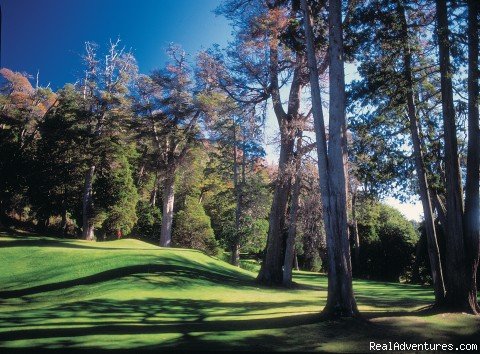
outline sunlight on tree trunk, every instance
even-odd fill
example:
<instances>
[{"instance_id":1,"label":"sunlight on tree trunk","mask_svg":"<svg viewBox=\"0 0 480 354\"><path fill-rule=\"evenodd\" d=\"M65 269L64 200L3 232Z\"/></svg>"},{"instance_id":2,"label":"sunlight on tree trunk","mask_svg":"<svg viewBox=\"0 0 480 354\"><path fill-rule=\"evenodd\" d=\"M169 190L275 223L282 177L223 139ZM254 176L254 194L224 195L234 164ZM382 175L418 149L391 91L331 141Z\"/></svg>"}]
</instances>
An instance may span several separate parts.
<instances>
[{"instance_id":1,"label":"sunlight on tree trunk","mask_svg":"<svg viewBox=\"0 0 480 354\"><path fill-rule=\"evenodd\" d=\"M307 0L302 0L302 8L305 18L304 24L305 28L312 99L312 105L317 143L318 165L323 206L324 223L327 236L328 270L328 294L324 314L329 317L346 316L358 316L358 311L353 293L350 251L348 232L345 167L347 162L346 150L345 91L343 52L343 41L341 11L341 0L330 1L329 14L330 105L329 112L329 134L328 153L327 147L317 64L314 47L313 27Z\"/></svg>"},{"instance_id":2,"label":"sunlight on tree trunk","mask_svg":"<svg viewBox=\"0 0 480 354\"><path fill-rule=\"evenodd\" d=\"M446 0L436 0L437 18L437 30L441 80L442 106L444 129L446 186L446 215L447 219L446 252L446 303L449 308L459 311L477 312L469 301L469 284L467 284L467 263L463 223L463 204L457 140L452 80L452 74L450 60L449 27L448 23L447 4Z\"/></svg>"},{"instance_id":3,"label":"sunlight on tree trunk","mask_svg":"<svg viewBox=\"0 0 480 354\"><path fill-rule=\"evenodd\" d=\"M434 217L430 192L428 184L419 131L419 121L416 110L414 94L412 67L412 58L409 45L408 28L405 10L400 4L398 7L399 15L402 20L402 35L404 42L404 51L403 55L404 69L404 73L406 84L407 111L415 161L415 166L418 182L424 217L424 225L427 237L427 245L435 296L435 305L440 306L444 303L445 297L445 289L440 254L434 221Z\"/></svg>"},{"instance_id":4,"label":"sunlight on tree trunk","mask_svg":"<svg viewBox=\"0 0 480 354\"><path fill-rule=\"evenodd\" d=\"M477 313L480 313L477 296L477 281L476 277L479 263L480 243L480 201L479 188L480 178L479 174L480 158L480 140L479 117L479 62L478 58L479 54L478 19L480 5L478 1L474 0L469 0L468 3L468 108L468 137L467 170L465 194L465 237L467 252L467 263L468 301L471 307L475 309Z\"/></svg>"},{"instance_id":5,"label":"sunlight on tree trunk","mask_svg":"<svg viewBox=\"0 0 480 354\"><path fill-rule=\"evenodd\" d=\"M174 187L175 175L173 171L171 173L167 173L164 183L163 198L163 205L162 224L160 242L161 247L171 247L172 231L173 218L174 206Z\"/></svg>"},{"instance_id":6,"label":"sunlight on tree trunk","mask_svg":"<svg viewBox=\"0 0 480 354\"><path fill-rule=\"evenodd\" d=\"M94 226L92 218L93 206L93 180L95 172L95 165L92 165L86 174L85 179L83 199L83 207L82 209L83 213L82 234L82 238L86 240L93 241L95 240L94 230Z\"/></svg>"}]
</instances>

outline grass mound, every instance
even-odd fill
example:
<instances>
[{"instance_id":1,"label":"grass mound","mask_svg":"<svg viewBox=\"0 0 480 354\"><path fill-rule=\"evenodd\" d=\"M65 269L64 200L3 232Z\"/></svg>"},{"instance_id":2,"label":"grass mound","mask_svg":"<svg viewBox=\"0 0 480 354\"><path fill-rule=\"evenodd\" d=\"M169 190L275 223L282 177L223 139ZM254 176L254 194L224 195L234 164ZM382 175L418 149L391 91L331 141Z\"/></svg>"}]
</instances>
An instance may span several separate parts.
<instances>
[{"instance_id":1,"label":"grass mound","mask_svg":"<svg viewBox=\"0 0 480 354\"><path fill-rule=\"evenodd\" d=\"M413 343L477 343L480 332L480 322L476 317L465 315L429 315L417 311L432 301L431 289L418 286L364 281L355 281L356 296L362 312L368 320L320 321L319 314L326 301L326 277L315 273L295 272L295 280L300 286L290 290L259 287L255 282L255 274L235 267L197 251L178 249L164 249L135 240L123 240L99 243L26 236L22 237L0 237L0 265L4 271L0 273L0 351L13 348L32 349L148 349L167 348L205 350L289 350L368 351L370 341L384 342L406 340Z\"/></svg>"}]
</instances>

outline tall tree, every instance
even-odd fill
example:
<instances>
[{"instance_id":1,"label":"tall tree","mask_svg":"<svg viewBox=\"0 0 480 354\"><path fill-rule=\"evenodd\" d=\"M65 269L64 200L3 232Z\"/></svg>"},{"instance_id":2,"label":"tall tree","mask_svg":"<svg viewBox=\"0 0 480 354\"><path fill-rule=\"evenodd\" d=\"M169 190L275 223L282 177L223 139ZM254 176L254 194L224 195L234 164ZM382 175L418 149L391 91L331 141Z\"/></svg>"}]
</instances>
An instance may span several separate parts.
<instances>
[{"instance_id":1,"label":"tall tree","mask_svg":"<svg viewBox=\"0 0 480 354\"><path fill-rule=\"evenodd\" d=\"M161 247L171 247L172 229L174 213L175 189L175 180L176 172L188 152L194 144L198 134L199 122L202 112L197 106L192 78L192 74L186 59L186 54L179 46L171 46L168 51L170 62L165 69L154 72L150 77L142 76L138 82L140 102L136 109L143 121L143 125L147 135L153 139L159 170L163 177L162 200L163 204L160 243Z\"/></svg>"},{"instance_id":2,"label":"tall tree","mask_svg":"<svg viewBox=\"0 0 480 354\"><path fill-rule=\"evenodd\" d=\"M480 6L478 1L470 0L468 3L468 134L469 138L468 143L467 168L465 195L465 210L464 225L465 239L467 251L467 263L468 301L470 305L478 313L480 313L477 297L477 282L476 277L479 263L480 241L480 197L479 192L480 140L479 117L479 27L478 25Z\"/></svg>"},{"instance_id":3,"label":"tall tree","mask_svg":"<svg viewBox=\"0 0 480 354\"><path fill-rule=\"evenodd\" d=\"M89 114L81 93L73 85L69 84L57 92L58 102L45 117L44 121L40 123L39 130L41 137L36 150L36 187L33 192L34 199L32 203L40 209L46 210L46 218L52 215L61 215L62 220L60 227L62 234L66 232L68 216L81 224L81 200L85 165L87 161L85 157L87 152L85 148L86 134L82 119Z\"/></svg>"},{"instance_id":4,"label":"tall tree","mask_svg":"<svg viewBox=\"0 0 480 354\"><path fill-rule=\"evenodd\" d=\"M298 31L295 11L290 8L287 2L280 0L262 2L247 0L227 0L217 11L230 19L235 31L235 36L226 53L212 53L212 67L216 67L215 74L219 87L237 102L250 104L266 109L266 101L271 102L280 132L280 148L278 170L269 221L269 230L264 259L257 280L263 284L282 284L283 251L283 241L286 230L286 223L288 200L291 190L291 184L293 173L293 154L297 130L301 128L305 117L301 114L301 92L306 80L303 71L305 60L302 48L298 45L295 35ZM286 89L288 98L285 105L281 92L282 87Z\"/></svg>"},{"instance_id":5,"label":"tall tree","mask_svg":"<svg viewBox=\"0 0 480 354\"><path fill-rule=\"evenodd\" d=\"M301 150L302 148L302 137L300 136L297 138L295 158L295 172L293 185L293 189L291 197L289 223L288 232L285 249L283 272L283 279L282 284L285 286L290 286L292 282L292 273L295 254L295 242L297 231L297 227L299 206L299 202L301 190L302 154Z\"/></svg>"},{"instance_id":6,"label":"tall tree","mask_svg":"<svg viewBox=\"0 0 480 354\"><path fill-rule=\"evenodd\" d=\"M87 145L89 149L88 157L90 161L85 174L82 203L82 237L87 240L95 240L94 231L95 227L94 190L94 180L102 152L107 150L110 143L115 142L121 134L125 125L132 117L130 110L130 101L127 96L131 82L138 70L135 59L132 54L120 47L120 40L110 43L104 62L98 59L97 45L87 42L84 60L86 68L84 81L82 85L83 96L89 112L85 122L88 132Z\"/></svg>"},{"instance_id":7,"label":"tall tree","mask_svg":"<svg viewBox=\"0 0 480 354\"><path fill-rule=\"evenodd\" d=\"M346 173L347 155L345 82L342 19L342 5L341 0L332 0L329 4L329 61L330 69L329 74L330 96L329 121L329 136L328 149L324 122L317 64L313 32L313 25L308 0L302 0L302 9L304 13L304 23L307 48L307 54L312 100L312 108L314 119L317 144L318 165L323 207L324 222L327 238L328 266L328 290L327 303L323 313L329 316L356 316L358 312L353 292L350 249L347 225L347 194Z\"/></svg>"},{"instance_id":8,"label":"tall tree","mask_svg":"<svg viewBox=\"0 0 480 354\"><path fill-rule=\"evenodd\" d=\"M443 122L444 128L445 156L446 208L446 283L447 287L446 298L447 305L453 309L477 313L478 305L476 301L476 289L470 289L474 282L469 281L467 274L471 274L471 269L467 264L467 256L464 223L463 217L464 212L458 150L456 118L455 114L452 81L452 70L450 60L449 24L446 0L436 0L436 10L438 49L440 66ZM478 166L472 166L478 174ZM470 154L470 158L475 157Z\"/></svg>"},{"instance_id":9,"label":"tall tree","mask_svg":"<svg viewBox=\"0 0 480 354\"><path fill-rule=\"evenodd\" d=\"M46 116L57 103L57 96L48 88L41 87L37 84L34 88L27 75L2 68L0 74L2 81L2 87L0 87L0 101L1 105L0 114L0 218L4 217L7 212L14 212L21 213L21 210L29 204L29 195L35 184L33 178L33 168L35 161L35 150L40 137L39 128ZM45 214L45 210L37 210L38 214Z\"/></svg>"},{"instance_id":10,"label":"tall tree","mask_svg":"<svg viewBox=\"0 0 480 354\"><path fill-rule=\"evenodd\" d=\"M430 187L428 182L427 175L420 136L420 131L414 92L414 79L412 69L412 56L408 31L408 26L405 9L401 3L401 1L397 1L397 9L401 25L401 32L403 55L403 71L406 91L407 111L415 161L415 166L420 192L420 198L422 203L424 219L424 226L426 231L430 264L434 288L436 305L442 306L445 296L445 289L440 255L435 226Z\"/></svg>"},{"instance_id":11,"label":"tall tree","mask_svg":"<svg viewBox=\"0 0 480 354\"><path fill-rule=\"evenodd\" d=\"M425 154L427 147L422 131L422 126L432 126L434 119L420 115L421 107L425 107L425 102L419 102L420 92L425 90L424 64L418 59L422 56L417 37L425 34L424 25L426 14L407 1L365 1L357 7L349 32L356 41L353 47L357 47L354 55L362 62L359 69L362 79L352 85L351 94L367 108L365 132L357 124L354 128L355 134L360 135L360 144L368 145L368 134L372 134L372 145L379 145L382 140L386 141L384 151L374 151L374 155L389 161L391 172L382 171L381 164L371 166L381 175L391 175L389 184L402 178L399 166L407 165L397 157L408 142L412 147L411 177L417 182L413 189L419 193L423 208L424 222L428 244L428 251L435 293L436 304L440 306L444 302L445 291L440 254L435 226L434 203L433 197L437 195L431 188L432 176L431 169L427 169L427 161ZM375 128L377 124L382 127L378 132ZM387 136L393 136L398 145ZM360 172L365 167L358 165Z\"/></svg>"}]
</instances>

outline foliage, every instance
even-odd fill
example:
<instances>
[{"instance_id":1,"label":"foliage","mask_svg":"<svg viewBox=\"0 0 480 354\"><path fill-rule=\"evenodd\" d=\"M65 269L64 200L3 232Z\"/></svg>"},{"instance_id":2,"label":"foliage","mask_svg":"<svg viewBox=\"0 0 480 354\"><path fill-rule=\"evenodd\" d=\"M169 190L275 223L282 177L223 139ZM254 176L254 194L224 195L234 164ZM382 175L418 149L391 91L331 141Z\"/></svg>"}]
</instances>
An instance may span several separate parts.
<instances>
[{"instance_id":1,"label":"foliage","mask_svg":"<svg viewBox=\"0 0 480 354\"><path fill-rule=\"evenodd\" d=\"M318 271L327 269L326 249L326 238L323 226L321 198L318 186L319 180L317 167L307 160L302 168L301 194L299 204L299 216L297 224L297 229L296 250L302 269L310 271Z\"/></svg>"},{"instance_id":2,"label":"foliage","mask_svg":"<svg viewBox=\"0 0 480 354\"><path fill-rule=\"evenodd\" d=\"M96 193L94 196L94 204L101 221L98 226L103 234L105 238L121 237L121 235L128 235L137 221L136 207L138 200L138 194L132 178L132 169L128 160L128 152L120 150L113 155L106 164L107 168L100 172L94 183Z\"/></svg>"},{"instance_id":3,"label":"foliage","mask_svg":"<svg viewBox=\"0 0 480 354\"><path fill-rule=\"evenodd\" d=\"M218 247L211 224L210 220L198 198L188 196L185 200L185 207L177 213L174 219L174 226L172 238L172 242L175 247L190 248L203 251L208 254L213 255L218 253Z\"/></svg>"},{"instance_id":4,"label":"foliage","mask_svg":"<svg viewBox=\"0 0 480 354\"><path fill-rule=\"evenodd\" d=\"M389 281L399 281L400 277L405 277L407 272L411 272L415 251L415 246L418 241L419 237L411 222L407 220L399 211L393 208L377 202L366 200L358 207L358 227L360 242L360 260L359 267L355 271L359 276L374 279Z\"/></svg>"},{"instance_id":5,"label":"foliage","mask_svg":"<svg viewBox=\"0 0 480 354\"><path fill-rule=\"evenodd\" d=\"M137 222L132 232L132 236L149 241L153 243L158 243L161 228L161 224L162 214L160 208L156 206L152 206L149 202L143 201L139 201L136 208L136 214L138 218Z\"/></svg>"},{"instance_id":6,"label":"foliage","mask_svg":"<svg viewBox=\"0 0 480 354\"><path fill-rule=\"evenodd\" d=\"M31 187L32 201L38 211L36 215L45 218L53 214L60 215L67 212L80 225L81 213L81 199L83 184L84 172L86 168L85 149L84 141L87 133L81 123L81 117L85 117L88 113L81 96L72 85L67 85L57 93L58 99L56 106L47 114L44 121L40 123L39 130L41 137L38 143L35 159L35 168L37 175L35 188Z\"/></svg>"}]
</instances>

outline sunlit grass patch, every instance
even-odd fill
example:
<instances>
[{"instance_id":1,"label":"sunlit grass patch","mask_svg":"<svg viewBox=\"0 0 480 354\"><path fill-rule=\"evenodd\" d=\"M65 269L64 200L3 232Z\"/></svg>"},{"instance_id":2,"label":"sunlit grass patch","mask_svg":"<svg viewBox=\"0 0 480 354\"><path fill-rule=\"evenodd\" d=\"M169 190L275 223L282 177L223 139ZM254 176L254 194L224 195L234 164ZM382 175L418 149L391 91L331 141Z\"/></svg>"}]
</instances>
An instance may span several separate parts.
<instances>
[{"instance_id":1,"label":"sunlit grass patch","mask_svg":"<svg viewBox=\"0 0 480 354\"><path fill-rule=\"evenodd\" d=\"M24 238L0 237L0 266L8 271L0 272L0 348L43 348L142 349L165 348L219 350L285 350L366 351L370 340L385 341L389 340L479 342L480 322L476 317L465 315L428 315L417 311L433 300L432 289L425 287L412 285L356 280L354 286L360 309L365 318L357 320L323 321L319 315L326 301L327 279L325 275L307 272L296 272L294 278L297 285L291 289L261 287L255 281L255 273L235 267L197 251L177 249L164 249L135 240L124 240L101 243L33 237Z\"/></svg>"}]
</instances>

